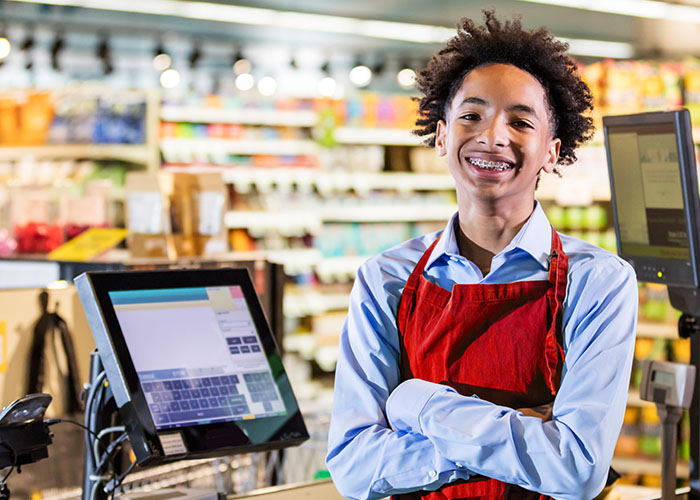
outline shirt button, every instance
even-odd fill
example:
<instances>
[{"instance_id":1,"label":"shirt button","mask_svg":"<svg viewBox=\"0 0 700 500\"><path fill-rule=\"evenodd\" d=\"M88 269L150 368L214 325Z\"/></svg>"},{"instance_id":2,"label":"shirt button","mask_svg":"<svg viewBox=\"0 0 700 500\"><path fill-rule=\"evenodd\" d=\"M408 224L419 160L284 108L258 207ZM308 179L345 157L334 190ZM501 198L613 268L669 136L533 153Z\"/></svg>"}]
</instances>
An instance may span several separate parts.
<instances>
[{"instance_id":1,"label":"shirt button","mask_svg":"<svg viewBox=\"0 0 700 500\"><path fill-rule=\"evenodd\" d=\"M464 468L464 464L459 462L458 461L455 465L459 468Z\"/></svg>"},{"instance_id":2,"label":"shirt button","mask_svg":"<svg viewBox=\"0 0 700 500\"><path fill-rule=\"evenodd\" d=\"M454 256L450 256L450 259L454 262L458 262L460 261L458 257Z\"/></svg>"},{"instance_id":3,"label":"shirt button","mask_svg":"<svg viewBox=\"0 0 700 500\"><path fill-rule=\"evenodd\" d=\"M429 475L431 478L435 478L437 476L437 472L433 470L432 469L429 473Z\"/></svg>"}]
</instances>

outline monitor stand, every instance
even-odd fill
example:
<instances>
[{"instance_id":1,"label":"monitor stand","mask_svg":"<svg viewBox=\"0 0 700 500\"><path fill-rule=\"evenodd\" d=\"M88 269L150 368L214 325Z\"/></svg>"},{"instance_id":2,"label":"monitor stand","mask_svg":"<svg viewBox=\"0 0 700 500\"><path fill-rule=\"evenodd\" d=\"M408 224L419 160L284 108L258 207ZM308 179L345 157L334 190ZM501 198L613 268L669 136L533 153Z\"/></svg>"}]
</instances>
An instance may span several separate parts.
<instances>
[{"instance_id":1,"label":"monitor stand","mask_svg":"<svg viewBox=\"0 0 700 500\"><path fill-rule=\"evenodd\" d=\"M689 476L690 484L689 500L700 500L700 402L698 397L700 390L700 337L698 333L700 329L700 289L668 286L668 292L671 305L683 313L678 322L678 333L680 338L690 338L691 348L691 355L690 364L696 367L695 393L689 410L690 428L690 472Z\"/></svg>"}]
</instances>

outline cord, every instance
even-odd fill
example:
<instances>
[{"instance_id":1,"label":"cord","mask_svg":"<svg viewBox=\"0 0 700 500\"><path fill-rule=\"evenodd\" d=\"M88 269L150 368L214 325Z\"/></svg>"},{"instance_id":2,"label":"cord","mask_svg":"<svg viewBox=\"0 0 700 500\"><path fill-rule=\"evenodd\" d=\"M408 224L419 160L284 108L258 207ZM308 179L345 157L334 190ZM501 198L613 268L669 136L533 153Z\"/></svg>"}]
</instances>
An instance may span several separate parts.
<instances>
[{"instance_id":1,"label":"cord","mask_svg":"<svg viewBox=\"0 0 700 500\"><path fill-rule=\"evenodd\" d=\"M95 402L95 398L97 391L102 391L104 387L104 381L106 378L106 371L101 371L95 378L95 379L90 386L86 400L85 419L86 427L91 428L93 427L91 419L93 418L92 411L92 407ZM93 449L92 443L88 438L87 443L87 453L91 453ZM92 462L95 466L99 460L99 457L92 453Z\"/></svg>"},{"instance_id":2,"label":"cord","mask_svg":"<svg viewBox=\"0 0 700 500\"><path fill-rule=\"evenodd\" d=\"M124 473L120 474L117 478L113 478L105 487L105 489L111 491L112 495L121 484L127 475L132 472L137 463L136 461L132 461L125 471Z\"/></svg>"},{"instance_id":3,"label":"cord","mask_svg":"<svg viewBox=\"0 0 700 500\"><path fill-rule=\"evenodd\" d=\"M127 433L123 433L114 441L110 443L104 452L99 463L98 463L94 471L98 472L107 464L109 460L123 441L125 441L128 437Z\"/></svg>"},{"instance_id":4,"label":"cord","mask_svg":"<svg viewBox=\"0 0 700 500\"><path fill-rule=\"evenodd\" d=\"M109 427L101 430L97 435L98 439L102 438L105 434L120 432L125 432L125 426L112 426L114 427ZM98 458L99 454L98 445L101 444L101 441L95 441L93 444L93 455ZM111 444L108 446L112 446Z\"/></svg>"},{"instance_id":5,"label":"cord","mask_svg":"<svg viewBox=\"0 0 700 500\"><path fill-rule=\"evenodd\" d=\"M89 433L106 449L107 447L103 441L101 440L100 436L86 426L77 422L71 420L56 418L46 419L45 423L50 426L59 423L69 423L77 426L85 430Z\"/></svg>"}]
</instances>

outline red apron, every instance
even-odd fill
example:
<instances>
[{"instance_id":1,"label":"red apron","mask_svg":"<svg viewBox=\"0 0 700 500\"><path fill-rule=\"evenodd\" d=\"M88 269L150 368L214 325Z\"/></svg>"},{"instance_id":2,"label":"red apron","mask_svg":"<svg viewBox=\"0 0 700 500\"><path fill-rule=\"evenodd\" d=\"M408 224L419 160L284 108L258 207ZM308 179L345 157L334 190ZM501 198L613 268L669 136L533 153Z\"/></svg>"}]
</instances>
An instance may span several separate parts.
<instances>
[{"instance_id":1,"label":"red apron","mask_svg":"<svg viewBox=\"0 0 700 500\"><path fill-rule=\"evenodd\" d=\"M402 293L397 320L401 342L400 372L402 380L416 378L448 385L466 397L476 394L481 399L514 409L534 407L552 402L559 387L564 357L561 335L561 313L566 291L568 262L557 233L553 229L548 281L527 281L498 284L455 284L452 293L429 281L422 274L437 240L426 251L411 274ZM485 499L542 500L549 497L493 479L477 476L469 480L451 483L434 492L419 492L394 496L398 500L421 498L425 500Z\"/></svg>"}]
</instances>

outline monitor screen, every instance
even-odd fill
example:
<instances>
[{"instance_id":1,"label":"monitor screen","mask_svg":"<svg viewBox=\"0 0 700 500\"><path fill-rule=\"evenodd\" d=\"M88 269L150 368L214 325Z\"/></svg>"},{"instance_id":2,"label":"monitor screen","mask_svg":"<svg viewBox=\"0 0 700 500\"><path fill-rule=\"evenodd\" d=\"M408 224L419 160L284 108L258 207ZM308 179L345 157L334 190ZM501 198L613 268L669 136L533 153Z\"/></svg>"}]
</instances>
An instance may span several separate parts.
<instances>
[{"instance_id":1,"label":"monitor screen","mask_svg":"<svg viewBox=\"0 0 700 500\"><path fill-rule=\"evenodd\" d=\"M603 118L619 254L634 266L640 280L687 286L697 286L696 267L693 256L695 247L690 229L695 219L698 192L694 153L689 118L681 111L608 117Z\"/></svg>"},{"instance_id":2,"label":"monitor screen","mask_svg":"<svg viewBox=\"0 0 700 500\"><path fill-rule=\"evenodd\" d=\"M90 325L107 378L139 464L154 464L186 458L200 458L276 448L298 444L309 437L273 337L247 271L243 269L217 269L116 272L88 272L76 278L75 283Z\"/></svg>"},{"instance_id":3,"label":"monitor screen","mask_svg":"<svg viewBox=\"0 0 700 500\"><path fill-rule=\"evenodd\" d=\"M260 337L240 286L205 287L110 291L109 295L157 429L204 424L219 421L261 418L286 414L286 410L272 375L271 367L263 350Z\"/></svg>"},{"instance_id":4,"label":"monitor screen","mask_svg":"<svg viewBox=\"0 0 700 500\"><path fill-rule=\"evenodd\" d=\"M628 254L686 260L690 259L689 244L675 128L672 123L653 125L610 127L608 137L611 161L614 166L612 173L616 188L615 195L617 205L625 208L618 211L621 250Z\"/></svg>"}]
</instances>

